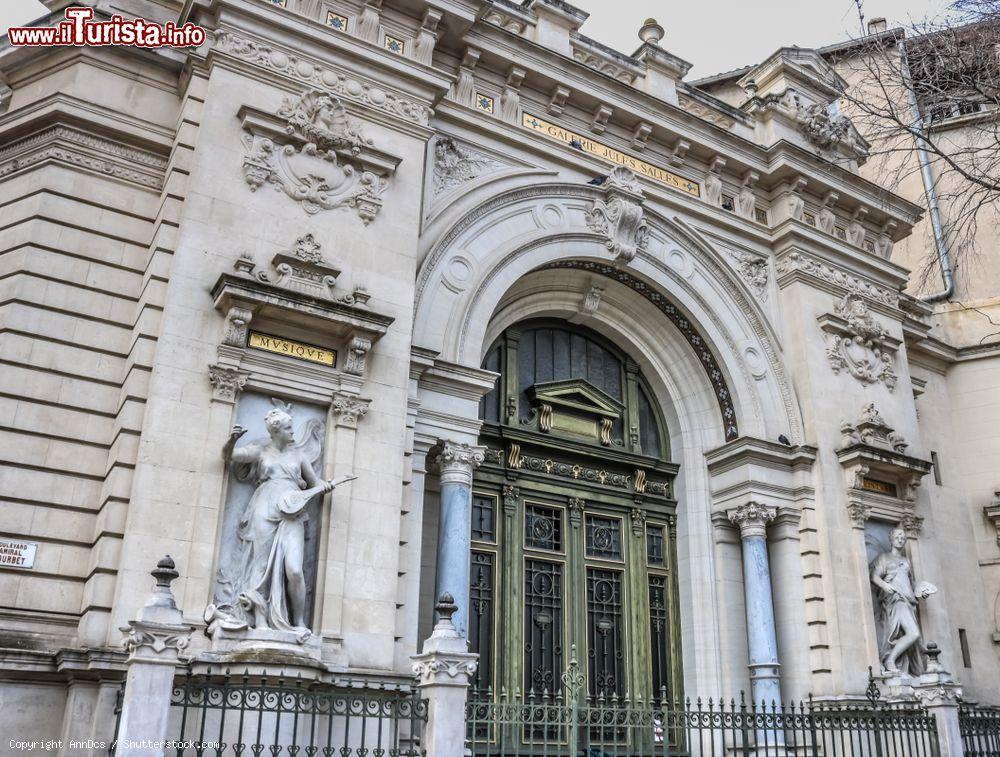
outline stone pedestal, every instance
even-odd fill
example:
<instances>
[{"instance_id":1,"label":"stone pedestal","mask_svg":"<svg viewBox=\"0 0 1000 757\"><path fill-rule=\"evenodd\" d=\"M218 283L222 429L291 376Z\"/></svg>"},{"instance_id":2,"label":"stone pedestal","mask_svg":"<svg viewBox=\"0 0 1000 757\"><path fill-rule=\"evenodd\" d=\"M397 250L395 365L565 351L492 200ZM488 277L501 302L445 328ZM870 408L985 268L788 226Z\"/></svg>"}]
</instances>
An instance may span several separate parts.
<instances>
[{"instance_id":1,"label":"stone pedestal","mask_svg":"<svg viewBox=\"0 0 1000 757\"><path fill-rule=\"evenodd\" d=\"M458 609L454 614L454 627L462 638L467 638L470 594L469 559L471 548L471 488L473 471L484 461L484 448L443 441L432 461L440 470L440 488L441 510L438 549L438 566L436 584L436 593L439 597L447 593L454 598Z\"/></svg>"},{"instance_id":2,"label":"stone pedestal","mask_svg":"<svg viewBox=\"0 0 1000 757\"><path fill-rule=\"evenodd\" d=\"M928 663L926 672L916 678L912 686L914 694L921 703L936 720L939 749L939 757L960 757L964 755L959 720L959 703L962 693L961 687L939 662L940 650L935 643L929 642L927 646Z\"/></svg>"},{"instance_id":3,"label":"stone pedestal","mask_svg":"<svg viewBox=\"0 0 1000 757\"><path fill-rule=\"evenodd\" d=\"M125 635L123 645L129 653L126 685L124 693L116 754L120 757L161 757L164 752L162 743L168 735L170 704L176 668L180 661L180 653L187 647L192 627L183 623L182 614L177 605L169 585L178 575L172 559L168 556L160 560L152 574L156 581L152 595L138 614L137 619L121 629Z\"/></svg>"},{"instance_id":4,"label":"stone pedestal","mask_svg":"<svg viewBox=\"0 0 1000 757\"><path fill-rule=\"evenodd\" d=\"M466 753L466 707L469 683L478 666L478 655L467 651L467 641L456 629L451 619L458 608L449 594L443 594L435 608L440 617L430 637L425 641L422 653L411 658L421 694L427 703L428 719L424 728L421 747L430 757L463 757Z\"/></svg>"}]
</instances>

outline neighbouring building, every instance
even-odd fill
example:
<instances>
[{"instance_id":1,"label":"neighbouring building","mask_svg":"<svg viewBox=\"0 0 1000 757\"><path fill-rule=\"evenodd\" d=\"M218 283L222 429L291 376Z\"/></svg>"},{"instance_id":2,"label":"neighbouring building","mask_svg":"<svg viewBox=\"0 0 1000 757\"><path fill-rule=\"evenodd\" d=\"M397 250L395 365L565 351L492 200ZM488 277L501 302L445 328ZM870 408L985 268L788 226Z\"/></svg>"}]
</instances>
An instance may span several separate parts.
<instances>
[{"instance_id":1,"label":"neighbouring building","mask_svg":"<svg viewBox=\"0 0 1000 757\"><path fill-rule=\"evenodd\" d=\"M1000 380L1000 341L977 312L998 313L1000 263L959 281L955 301L924 303L907 272L927 250L922 185L885 187L866 164L868 142L832 105L848 85L843 53L783 47L758 66L690 84L689 65L660 46L663 29L648 20L632 55L608 49L580 32L588 15L562 0L175 0L95 3L97 19L117 13L206 28L209 39L197 49L0 46L0 458L0 733L18 738L109 739L126 658L121 633L148 599L154 563L169 553L180 575L172 587L192 635L184 656L221 665L248 659L388 683L406 681L443 591L456 598L455 625L478 654L477 693L554 691L575 658L590 697L656 697L859 698L884 659L899 619L874 579L915 583L920 638L886 687L921 670L920 644L933 641L970 701L996 705L1000 688ZM295 498L316 477L358 476L326 497ZM52 0L46 25L61 22L66 2Z\"/></svg>"}]
</instances>

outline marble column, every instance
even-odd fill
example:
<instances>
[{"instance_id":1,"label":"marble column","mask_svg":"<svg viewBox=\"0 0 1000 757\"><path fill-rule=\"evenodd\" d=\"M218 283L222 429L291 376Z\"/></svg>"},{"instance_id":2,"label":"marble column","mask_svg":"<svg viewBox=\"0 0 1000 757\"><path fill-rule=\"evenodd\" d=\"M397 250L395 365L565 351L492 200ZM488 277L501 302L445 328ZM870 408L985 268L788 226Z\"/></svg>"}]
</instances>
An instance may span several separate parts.
<instances>
[{"instance_id":1,"label":"marble column","mask_svg":"<svg viewBox=\"0 0 1000 757\"><path fill-rule=\"evenodd\" d=\"M754 703L780 703L781 698L778 654L766 536L766 525L776 517L776 509L767 507L755 502L749 502L728 513L729 520L741 530L746 621L748 641L750 679Z\"/></svg>"},{"instance_id":2,"label":"marble column","mask_svg":"<svg viewBox=\"0 0 1000 757\"><path fill-rule=\"evenodd\" d=\"M433 461L440 474L440 517L435 594L439 597L446 593L452 596L457 607L452 621L461 638L467 638L470 594L470 581L469 566L471 543L471 491L473 471L483 462L485 447L442 441L438 447Z\"/></svg>"}]
</instances>

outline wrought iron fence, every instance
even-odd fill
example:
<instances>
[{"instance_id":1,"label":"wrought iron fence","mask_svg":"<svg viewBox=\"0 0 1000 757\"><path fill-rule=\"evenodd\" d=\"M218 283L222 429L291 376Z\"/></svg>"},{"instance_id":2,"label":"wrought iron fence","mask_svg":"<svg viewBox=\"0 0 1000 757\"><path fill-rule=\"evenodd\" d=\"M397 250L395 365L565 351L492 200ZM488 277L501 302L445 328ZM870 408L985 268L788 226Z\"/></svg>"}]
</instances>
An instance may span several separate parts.
<instances>
[{"instance_id":1,"label":"wrought iron fence","mask_svg":"<svg viewBox=\"0 0 1000 757\"><path fill-rule=\"evenodd\" d=\"M503 690L495 698L490 691L469 703L467 710L469 744L472 755L528 755L581 757L614 757L628 755L711 757L757 757L785 755L808 757L939 757L935 719L919 708L880 705L877 687L872 683L866 703L801 702L787 705L762 705L735 699L729 701L701 700L667 701L665 695L648 702L581 695L582 681L575 660L571 660L560 692L509 696Z\"/></svg>"},{"instance_id":2,"label":"wrought iron fence","mask_svg":"<svg viewBox=\"0 0 1000 757\"><path fill-rule=\"evenodd\" d=\"M375 683L357 678L324 683L293 678L254 677L247 671L240 675L208 673L196 676L191 671L176 680L171 699L170 729L165 754L180 757L215 757L247 755L273 757L422 757L417 738L421 723L427 719L427 706L410 684Z\"/></svg>"},{"instance_id":3,"label":"wrought iron fence","mask_svg":"<svg viewBox=\"0 0 1000 757\"><path fill-rule=\"evenodd\" d=\"M1000 708L963 705L959 711L959 723L963 746L963 750L966 757L1000 757Z\"/></svg>"}]
</instances>

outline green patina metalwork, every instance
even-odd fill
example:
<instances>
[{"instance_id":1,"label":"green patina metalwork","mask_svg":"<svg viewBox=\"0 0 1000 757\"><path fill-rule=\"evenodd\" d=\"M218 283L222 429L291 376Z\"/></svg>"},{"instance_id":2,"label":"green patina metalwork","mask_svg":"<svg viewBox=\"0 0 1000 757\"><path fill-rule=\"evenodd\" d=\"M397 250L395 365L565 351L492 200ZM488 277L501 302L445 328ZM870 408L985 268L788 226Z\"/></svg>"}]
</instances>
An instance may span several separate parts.
<instances>
[{"instance_id":1,"label":"green patina metalwork","mask_svg":"<svg viewBox=\"0 0 1000 757\"><path fill-rule=\"evenodd\" d=\"M633 360L598 335L563 322L529 321L507 330L490 350L483 366L501 373L497 389L483 401L481 443L488 447L485 463L475 473L473 515L471 645L483 658L476 687L481 696L561 696L561 678L574 647L580 661L581 697L595 701L641 697L646 702L680 697L682 684L677 579L675 477L679 466L669 461L669 443L660 411L650 399L655 396ZM536 365L518 365L527 355ZM586 349L587 364L577 358ZM550 343L552 360L545 362Z\"/></svg>"}]
</instances>

